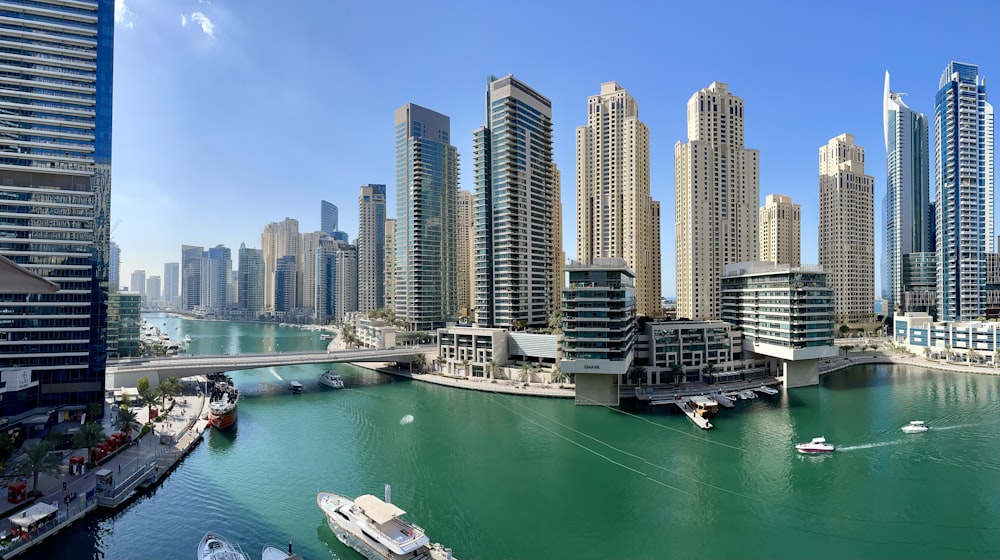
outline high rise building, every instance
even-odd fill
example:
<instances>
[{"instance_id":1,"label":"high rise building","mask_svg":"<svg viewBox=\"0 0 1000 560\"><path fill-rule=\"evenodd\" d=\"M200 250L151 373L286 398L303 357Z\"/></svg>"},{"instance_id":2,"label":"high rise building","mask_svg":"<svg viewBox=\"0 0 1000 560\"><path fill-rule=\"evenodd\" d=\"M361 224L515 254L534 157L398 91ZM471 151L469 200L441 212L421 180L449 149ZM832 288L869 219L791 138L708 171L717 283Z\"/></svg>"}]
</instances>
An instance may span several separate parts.
<instances>
[{"instance_id":1,"label":"high rise building","mask_svg":"<svg viewBox=\"0 0 1000 560\"><path fill-rule=\"evenodd\" d=\"M846 133L831 139L828 144L819 148L819 177L820 209L818 243L819 263L827 274L828 282L834 293L834 315L836 323L853 324L870 322L873 318L875 269L874 257L874 179L864 171L864 148L855 144L854 136Z\"/></svg>"},{"instance_id":2,"label":"high rise building","mask_svg":"<svg viewBox=\"0 0 1000 560\"><path fill-rule=\"evenodd\" d=\"M384 304L384 279L386 186L381 184L369 184L360 188L359 201L359 232L357 246L358 286L358 310L365 312L382 308Z\"/></svg>"},{"instance_id":3,"label":"high rise building","mask_svg":"<svg viewBox=\"0 0 1000 560\"><path fill-rule=\"evenodd\" d=\"M321 225L320 229L325 232L332 235L334 231L338 231L338 207L330 202L323 200L321 203Z\"/></svg>"},{"instance_id":4,"label":"high rise building","mask_svg":"<svg viewBox=\"0 0 1000 560\"><path fill-rule=\"evenodd\" d=\"M766 197L764 206L760 206L758 225L759 239L758 250L759 260L799 267L801 258L800 242L801 219L800 205L793 203L789 196L772 194Z\"/></svg>"},{"instance_id":5,"label":"high rise building","mask_svg":"<svg viewBox=\"0 0 1000 560\"><path fill-rule=\"evenodd\" d=\"M384 259L384 308L395 313L395 267L396 263L395 248L395 224L396 222L394 218L387 218L384 227L385 239L384 248L385 252Z\"/></svg>"},{"instance_id":6,"label":"high rise building","mask_svg":"<svg viewBox=\"0 0 1000 560\"><path fill-rule=\"evenodd\" d=\"M991 228L994 209L992 184L987 184L993 175L993 157L992 140L987 147L987 137L992 138L993 111L986 99L986 89L975 65L952 62L943 71L935 99L934 128L936 223L938 321L973 321L983 317L985 312L985 251L994 234Z\"/></svg>"},{"instance_id":7,"label":"high rise building","mask_svg":"<svg viewBox=\"0 0 1000 560\"><path fill-rule=\"evenodd\" d=\"M562 290L565 285L565 276L566 258L562 243L562 216L561 193L561 174L555 162L552 162L551 167L554 197L552 215L552 227L553 253L554 257L550 284L552 288L551 300L552 304L552 311L561 310Z\"/></svg>"},{"instance_id":8,"label":"high rise building","mask_svg":"<svg viewBox=\"0 0 1000 560\"><path fill-rule=\"evenodd\" d=\"M115 292L108 295L108 326L107 335L108 355L113 358L132 357L138 357L141 353L141 305L142 296L134 292Z\"/></svg>"},{"instance_id":9,"label":"high rise building","mask_svg":"<svg viewBox=\"0 0 1000 560\"><path fill-rule=\"evenodd\" d=\"M238 284L237 306L245 318L257 318L264 312L264 284L263 280L264 274L262 250L247 247L242 243L238 253Z\"/></svg>"},{"instance_id":10,"label":"high rise building","mask_svg":"<svg viewBox=\"0 0 1000 560\"><path fill-rule=\"evenodd\" d=\"M472 264L474 258L472 253L473 227L473 192L466 190L459 190L457 198L457 241L458 273L458 291L459 313L467 317L472 308L474 278Z\"/></svg>"},{"instance_id":11,"label":"high rise building","mask_svg":"<svg viewBox=\"0 0 1000 560\"><path fill-rule=\"evenodd\" d=\"M395 303L396 317L404 322L408 329L428 331L444 325L446 320L454 317L458 310L457 277L457 244L456 203L458 187L458 151L450 142L450 117L413 104L406 104L395 111L396 172Z\"/></svg>"},{"instance_id":12,"label":"high rise building","mask_svg":"<svg viewBox=\"0 0 1000 560\"><path fill-rule=\"evenodd\" d=\"M312 311L316 306L316 293L318 277L317 272L317 251L323 242L332 238L326 231L317 231L316 232L304 233L301 236L300 248L303 262L298 266L302 276L300 280L301 290L301 307Z\"/></svg>"},{"instance_id":13,"label":"high rise building","mask_svg":"<svg viewBox=\"0 0 1000 560\"><path fill-rule=\"evenodd\" d=\"M509 74L501 79L490 77L486 97L486 125L474 131L475 286L475 311L477 324L484 327L545 327L554 306L555 245L554 218L559 194L555 191L552 172L552 140L551 101Z\"/></svg>"},{"instance_id":14,"label":"high rise building","mask_svg":"<svg viewBox=\"0 0 1000 560\"><path fill-rule=\"evenodd\" d=\"M202 295L203 257L204 251L203 247L182 245L181 272L181 309L191 311L202 305Z\"/></svg>"},{"instance_id":15,"label":"high rise building","mask_svg":"<svg viewBox=\"0 0 1000 560\"><path fill-rule=\"evenodd\" d=\"M136 270L131 273L130 280L130 291L137 293L141 296L145 297L146 272L143 270Z\"/></svg>"},{"instance_id":16,"label":"high rise building","mask_svg":"<svg viewBox=\"0 0 1000 560\"><path fill-rule=\"evenodd\" d=\"M147 278L145 288L145 295L147 302L151 303L154 302L159 302L161 299L161 277L155 275Z\"/></svg>"},{"instance_id":17,"label":"high rise building","mask_svg":"<svg viewBox=\"0 0 1000 560\"><path fill-rule=\"evenodd\" d=\"M900 93L890 90L890 76L888 70L885 75L883 103L883 118L886 155L886 193L883 206L884 224L884 247L882 273L882 295L888 302L890 312L904 312L904 256L911 253L930 252L929 236L931 228L928 222L930 185L928 168L929 162L928 125L926 116L912 110L904 103Z\"/></svg>"},{"instance_id":18,"label":"high rise building","mask_svg":"<svg viewBox=\"0 0 1000 560\"><path fill-rule=\"evenodd\" d=\"M677 316L692 319L720 319L721 277L727 264L758 260L759 151L744 148L744 100L730 93L726 83L713 82L710 86L695 93L687 103L687 143L676 142L675 147L675 182L676 198L675 215Z\"/></svg>"},{"instance_id":19,"label":"high rise building","mask_svg":"<svg viewBox=\"0 0 1000 560\"><path fill-rule=\"evenodd\" d=\"M0 309L5 315L4 336L0 343L0 414L8 431L39 412L60 421L77 417L91 402L103 407L107 350L107 309L109 276L114 0L41 3L29 0L4 0L0 20L0 66L0 110L4 134L0 142L0 198L5 205L0 242L0 254L24 268L60 285L60 291L50 294L0 294Z\"/></svg>"},{"instance_id":20,"label":"high rise building","mask_svg":"<svg viewBox=\"0 0 1000 560\"><path fill-rule=\"evenodd\" d=\"M274 293L274 312L279 315L289 313L294 309L296 305L295 301L298 272L295 255L285 255L278 258L275 264Z\"/></svg>"},{"instance_id":21,"label":"high rise building","mask_svg":"<svg viewBox=\"0 0 1000 560\"><path fill-rule=\"evenodd\" d=\"M180 286L180 264L175 262L164 263L163 286L163 300L170 306L176 306L180 294L179 290Z\"/></svg>"},{"instance_id":22,"label":"high rise building","mask_svg":"<svg viewBox=\"0 0 1000 560\"><path fill-rule=\"evenodd\" d=\"M266 225L261 237L261 243L264 265L264 303L266 313L275 311L275 298L276 290L275 277L278 258L288 255L295 256L298 261L301 256L301 239L297 220L287 217L281 222L273 222ZM293 295L292 308L296 307L299 298ZM297 273L295 282L299 282Z\"/></svg>"},{"instance_id":23,"label":"high rise building","mask_svg":"<svg viewBox=\"0 0 1000 560\"><path fill-rule=\"evenodd\" d=\"M652 220L653 201L650 195L650 174L649 129L639 118L638 103L623 87L612 81L601 84L600 94L588 97L587 124L576 129L577 175L576 179L577 231L577 258L586 261L596 258L623 258L635 275L638 315L650 316L661 308L661 287L654 279L660 267L660 250L654 243L653 228L659 225Z\"/></svg>"},{"instance_id":24,"label":"high rise building","mask_svg":"<svg viewBox=\"0 0 1000 560\"><path fill-rule=\"evenodd\" d=\"M324 324L342 322L346 313L358 310L357 262L357 248L327 236L317 250L317 276L315 306L315 314L317 322Z\"/></svg>"},{"instance_id":25,"label":"high rise building","mask_svg":"<svg viewBox=\"0 0 1000 560\"><path fill-rule=\"evenodd\" d=\"M217 314L227 312L231 306L232 298L232 267L231 250L223 245L219 245L208 249L204 255L202 300L201 304L206 311Z\"/></svg>"},{"instance_id":26,"label":"high rise building","mask_svg":"<svg viewBox=\"0 0 1000 560\"><path fill-rule=\"evenodd\" d=\"M121 254L119 246L112 240L109 244L109 288L112 290L118 290L120 283L120 260Z\"/></svg>"}]
</instances>

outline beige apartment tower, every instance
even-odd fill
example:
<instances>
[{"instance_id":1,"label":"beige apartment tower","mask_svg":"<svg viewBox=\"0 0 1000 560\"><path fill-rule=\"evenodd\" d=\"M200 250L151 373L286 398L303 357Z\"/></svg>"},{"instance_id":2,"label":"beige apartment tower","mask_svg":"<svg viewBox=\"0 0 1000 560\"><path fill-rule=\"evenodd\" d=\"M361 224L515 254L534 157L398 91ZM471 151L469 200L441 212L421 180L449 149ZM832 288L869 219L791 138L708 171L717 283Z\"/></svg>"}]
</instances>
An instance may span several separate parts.
<instances>
[{"instance_id":1,"label":"beige apartment tower","mask_svg":"<svg viewBox=\"0 0 1000 560\"><path fill-rule=\"evenodd\" d=\"M388 217L385 221L384 231L385 237L384 249L385 253L384 260L384 298L383 309L395 311L395 273L396 269L395 250L395 228L396 220Z\"/></svg>"},{"instance_id":2,"label":"beige apartment tower","mask_svg":"<svg viewBox=\"0 0 1000 560\"><path fill-rule=\"evenodd\" d=\"M801 231L800 205L793 203L791 197L783 195L771 194L766 197L765 205L759 208L759 260L799 267L801 258L800 243Z\"/></svg>"},{"instance_id":3,"label":"beige apartment tower","mask_svg":"<svg viewBox=\"0 0 1000 560\"><path fill-rule=\"evenodd\" d=\"M694 320L720 319L721 315L721 279L726 265L758 260L759 150L744 149L744 100L730 93L725 83L713 82L710 86L695 93L687 103L687 127L688 143L675 143L675 219L677 316Z\"/></svg>"},{"instance_id":4,"label":"beige apartment tower","mask_svg":"<svg viewBox=\"0 0 1000 560\"><path fill-rule=\"evenodd\" d=\"M273 313L275 309L275 295L276 291L275 276L278 258L289 255L295 256L297 265L302 261L301 242L297 220L287 217L281 222L273 222L266 225L261 237L262 254L264 263L264 304L266 312ZM296 296L296 306L300 298Z\"/></svg>"},{"instance_id":5,"label":"beige apartment tower","mask_svg":"<svg viewBox=\"0 0 1000 560\"><path fill-rule=\"evenodd\" d=\"M820 212L818 242L819 262L827 273L828 284L834 291L834 321L840 324L855 324L871 322L873 316L875 271L874 258L874 179L864 172L864 148L855 144L854 135L841 133L819 149Z\"/></svg>"},{"instance_id":6,"label":"beige apartment tower","mask_svg":"<svg viewBox=\"0 0 1000 560\"><path fill-rule=\"evenodd\" d=\"M650 197L650 172L649 129L638 117L638 103L623 87L613 81L601 84L600 94L588 98L586 126L578 127L576 132L577 176L576 180L577 260L588 263L598 258L621 258L635 274L636 308L639 315L651 316L661 309L659 232L653 231L660 226L653 218L655 200Z\"/></svg>"},{"instance_id":7,"label":"beige apartment tower","mask_svg":"<svg viewBox=\"0 0 1000 560\"><path fill-rule=\"evenodd\" d=\"M459 190L457 198L457 215L458 303L460 316L468 316L471 311L473 303L474 271L472 267L473 259L472 250L473 244L472 240L473 232L473 192L466 190Z\"/></svg>"}]
</instances>

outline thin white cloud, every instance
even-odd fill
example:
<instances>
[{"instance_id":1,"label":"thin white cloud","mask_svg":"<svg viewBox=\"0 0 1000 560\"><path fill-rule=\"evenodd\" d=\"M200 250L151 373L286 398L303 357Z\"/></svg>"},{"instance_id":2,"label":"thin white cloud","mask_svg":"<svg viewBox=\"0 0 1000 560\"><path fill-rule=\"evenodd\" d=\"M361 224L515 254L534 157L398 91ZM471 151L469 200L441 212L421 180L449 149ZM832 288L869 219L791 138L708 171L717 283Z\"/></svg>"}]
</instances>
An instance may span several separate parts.
<instances>
[{"instance_id":1,"label":"thin white cloud","mask_svg":"<svg viewBox=\"0 0 1000 560\"><path fill-rule=\"evenodd\" d=\"M207 35L214 38L214 23L206 16L201 11L191 13L191 21L200 25L202 31Z\"/></svg>"},{"instance_id":2,"label":"thin white cloud","mask_svg":"<svg viewBox=\"0 0 1000 560\"><path fill-rule=\"evenodd\" d=\"M186 16L187 15L181 14L180 19L181 17L181 23L182 27L186 27L188 20Z\"/></svg>"},{"instance_id":3,"label":"thin white cloud","mask_svg":"<svg viewBox=\"0 0 1000 560\"><path fill-rule=\"evenodd\" d=\"M114 20L116 24L121 25L132 30L134 24L133 19L134 14L126 4L124 0L115 0Z\"/></svg>"}]
</instances>

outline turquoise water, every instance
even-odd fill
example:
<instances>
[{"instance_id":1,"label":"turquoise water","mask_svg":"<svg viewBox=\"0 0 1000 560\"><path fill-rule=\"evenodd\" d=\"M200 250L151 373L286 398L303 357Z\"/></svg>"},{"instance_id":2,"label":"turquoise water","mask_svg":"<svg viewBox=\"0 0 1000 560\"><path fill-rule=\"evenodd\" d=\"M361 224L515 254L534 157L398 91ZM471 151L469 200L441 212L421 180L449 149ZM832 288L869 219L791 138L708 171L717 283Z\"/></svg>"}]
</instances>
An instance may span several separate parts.
<instances>
[{"instance_id":1,"label":"turquoise water","mask_svg":"<svg viewBox=\"0 0 1000 560\"><path fill-rule=\"evenodd\" d=\"M683 415L574 406L569 400L500 396L403 381L348 365L337 366L349 388L333 392L315 382L323 366L302 366L233 373L243 393L237 428L231 435L213 431L158 489L115 514L94 517L25 556L29 558L191 559L204 532L215 531L238 543L256 560L265 544L285 546L290 539L306 560L361 557L335 540L315 503L316 491L381 495L383 483L392 483L393 500L435 540L453 548L458 559L596 558L998 558L1000 552L1000 378L936 372L905 366L862 366L825 376L822 386L795 390L786 395L739 402L736 409L720 411L710 432L699 431ZM323 349L318 333L265 325L198 322L155 316L168 333L192 334L194 352L253 352L277 343L281 350ZM792 445L820 434L840 446L837 453L820 457L798 455ZM929 422L931 432L906 436L898 428L914 418ZM306 385L303 395L289 395L286 382L295 379Z\"/></svg>"}]
</instances>

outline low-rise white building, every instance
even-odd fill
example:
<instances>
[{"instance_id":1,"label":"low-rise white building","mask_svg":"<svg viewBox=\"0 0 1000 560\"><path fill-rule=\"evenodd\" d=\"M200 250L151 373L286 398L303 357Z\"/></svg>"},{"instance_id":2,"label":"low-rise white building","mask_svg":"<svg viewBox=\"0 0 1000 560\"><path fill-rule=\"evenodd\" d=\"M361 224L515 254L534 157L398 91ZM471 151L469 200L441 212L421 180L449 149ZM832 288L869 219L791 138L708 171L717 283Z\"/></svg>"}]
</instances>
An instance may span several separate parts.
<instances>
[{"instance_id":1,"label":"low-rise white building","mask_svg":"<svg viewBox=\"0 0 1000 560\"><path fill-rule=\"evenodd\" d=\"M987 362L1000 363L1000 322L934 322L928 313L908 313L894 318L893 331L894 341L919 355L969 362Z\"/></svg>"},{"instance_id":2,"label":"low-rise white building","mask_svg":"<svg viewBox=\"0 0 1000 560\"><path fill-rule=\"evenodd\" d=\"M438 329L438 358L444 362L433 366L444 374L477 377L489 377L494 373L489 370L492 361L499 367L507 366L508 360L508 334L504 329L456 326Z\"/></svg>"}]
</instances>

